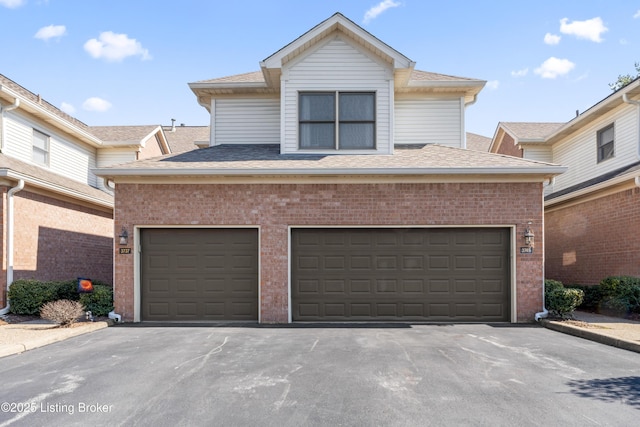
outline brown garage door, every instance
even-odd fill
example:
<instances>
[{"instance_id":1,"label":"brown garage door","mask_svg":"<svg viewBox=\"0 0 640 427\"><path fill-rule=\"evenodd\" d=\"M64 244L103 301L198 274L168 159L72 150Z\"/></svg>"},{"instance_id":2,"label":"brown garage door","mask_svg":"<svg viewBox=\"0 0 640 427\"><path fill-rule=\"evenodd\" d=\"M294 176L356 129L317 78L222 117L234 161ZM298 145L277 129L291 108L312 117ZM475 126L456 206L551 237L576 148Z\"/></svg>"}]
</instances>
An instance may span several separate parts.
<instances>
[{"instance_id":1,"label":"brown garage door","mask_svg":"<svg viewBox=\"0 0 640 427\"><path fill-rule=\"evenodd\" d=\"M258 320L258 229L142 229L141 234L141 320L150 321L254 320Z\"/></svg>"},{"instance_id":2,"label":"brown garage door","mask_svg":"<svg viewBox=\"0 0 640 427\"><path fill-rule=\"evenodd\" d=\"M453 321L462 322L510 321L509 230L496 228L424 229L292 229L292 318L297 321L394 320Z\"/></svg>"}]
</instances>

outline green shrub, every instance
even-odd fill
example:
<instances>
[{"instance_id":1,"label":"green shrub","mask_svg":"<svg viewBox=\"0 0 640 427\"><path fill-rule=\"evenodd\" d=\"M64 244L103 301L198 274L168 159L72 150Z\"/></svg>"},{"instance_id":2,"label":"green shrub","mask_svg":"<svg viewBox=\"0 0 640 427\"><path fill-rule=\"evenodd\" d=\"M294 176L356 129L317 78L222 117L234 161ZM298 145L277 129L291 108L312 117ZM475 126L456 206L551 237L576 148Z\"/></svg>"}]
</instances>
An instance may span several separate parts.
<instances>
[{"instance_id":1,"label":"green shrub","mask_svg":"<svg viewBox=\"0 0 640 427\"><path fill-rule=\"evenodd\" d=\"M94 307L86 309L91 311L96 316L102 316L107 315L109 311L113 310L113 294L110 285L99 282L93 281L94 289L94 293L90 294L79 294L77 291L77 279L67 281L49 282L44 282L30 279L26 280L22 279L14 281L10 287L8 296L11 309L11 313L23 315L39 315L41 307L48 302L59 300L81 301L82 305ZM103 311L107 308L110 308L105 312Z\"/></svg>"},{"instance_id":2,"label":"green shrub","mask_svg":"<svg viewBox=\"0 0 640 427\"><path fill-rule=\"evenodd\" d=\"M561 282L555 280L547 279L545 281L545 305L551 314L556 315L563 318L570 317L573 312L582 302L584 298L584 292L579 289L575 289L565 288Z\"/></svg>"},{"instance_id":3,"label":"green shrub","mask_svg":"<svg viewBox=\"0 0 640 427\"><path fill-rule=\"evenodd\" d=\"M57 299L58 291L56 284L53 282L42 282L34 280L17 280L12 283L9 289L8 297L10 304L10 310L12 314L29 315L39 315L40 309L43 305Z\"/></svg>"},{"instance_id":4,"label":"green shrub","mask_svg":"<svg viewBox=\"0 0 640 427\"><path fill-rule=\"evenodd\" d=\"M602 301L605 308L620 314L640 313L640 278L631 276L611 276L602 280L600 285L603 295Z\"/></svg>"},{"instance_id":5,"label":"green shrub","mask_svg":"<svg viewBox=\"0 0 640 427\"><path fill-rule=\"evenodd\" d=\"M50 320L63 327L67 327L76 322L80 317L84 315L84 309L81 302L62 299L62 300L51 301L43 305L40 311L40 315L44 319Z\"/></svg>"},{"instance_id":6,"label":"green shrub","mask_svg":"<svg viewBox=\"0 0 640 427\"><path fill-rule=\"evenodd\" d=\"M564 288L562 282L556 280L550 279L545 279L545 293L553 291L553 290L562 289Z\"/></svg>"},{"instance_id":7,"label":"green shrub","mask_svg":"<svg viewBox=\"0 0 640 427\"><path fill-rule=\"evenodd\" d=\"M587 311L598 312L601 306L603 297L601 289L599 285L589 285L585 286L581 285L570 285L566 288L577 289L581 289L584 293L584 298L582 304L577 308L583 309Z\"/></svg>"},{"instance_id":8,"label":"green shrub","mask_svg":"<svg viewBox=\"0 0 640 427\"><path fill-rule=\"evenodd\" d=\"M79 301L84 306L87 311L91 311L93 316L105 316L114 309L113 304L113 292L111 287L107 285L97 284L94 283L94 291L91 293L87 293L81 294Z\"/></svg>"}]
</instances>

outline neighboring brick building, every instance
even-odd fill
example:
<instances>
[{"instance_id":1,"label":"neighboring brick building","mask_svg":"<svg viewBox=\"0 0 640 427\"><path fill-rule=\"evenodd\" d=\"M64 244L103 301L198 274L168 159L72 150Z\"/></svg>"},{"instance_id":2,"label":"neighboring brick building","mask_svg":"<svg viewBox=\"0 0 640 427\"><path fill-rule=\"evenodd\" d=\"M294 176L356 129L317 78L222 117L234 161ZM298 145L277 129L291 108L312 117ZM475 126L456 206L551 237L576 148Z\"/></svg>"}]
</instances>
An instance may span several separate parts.
<instances>
[{"instance_id":1,"label":"neighboring brick building","mask_svg":"<svg viewBox=\"0 0 640 427\"><path fill-rule=\"evenodd\" d=\"M414 63L338 13L261 62L262 71L190 84L200 103L211 112L210 147L96 170L98 175L115 182L115 225L128 231L130 239L115 252L115 309L127 321L168 321L239 320L278 323L301 321L468 321L531 322L543 308L543 182L565 170L555 165L465 149L464 110L486 83L482 81L414 70ZM535 232L535 245L525 244L526 230Z\"/></svg>"},{"instance_id":2,"label":"neighboring brick building","mask_svg":"<svg viewBox=\"0 0 640 427\"><path fill-rule=\"evenodd\" d=\"M141 159L168 153L169 149L161 126L90 127L65 113L30 91L0 74L0 207L2 243L0 249L2 260L2 273L0 277L0 315L7 312L7 288L15 279L64 280L85 277L108 283L113 282L113 191L92 173L91 168Z\"/></svg>"},{"instance_id":3,"label":"neighboring brick building","mask_svg":"<svg viewBox=\"0 0 640 427\"><path fill-rule=\"evenodd\" d=\"M640 78L608 96L567 123L500 123L491 145L491 152L515 155L527 159L556 163L568 167L567 172L545 183L545 232L546 238L545 269L546 277L568 284L593 285L610 275L627 275L640 276L640 243L636 237L640 227L638 188L640 181Z\"/></svg>"}]
</instances>

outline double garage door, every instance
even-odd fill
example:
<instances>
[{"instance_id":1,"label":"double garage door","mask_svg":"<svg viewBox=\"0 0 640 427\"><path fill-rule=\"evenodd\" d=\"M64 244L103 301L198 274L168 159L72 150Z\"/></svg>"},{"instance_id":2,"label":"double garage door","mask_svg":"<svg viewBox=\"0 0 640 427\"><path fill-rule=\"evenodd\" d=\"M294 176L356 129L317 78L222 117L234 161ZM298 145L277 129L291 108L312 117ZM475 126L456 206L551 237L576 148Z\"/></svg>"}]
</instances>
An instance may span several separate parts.
<instances>
[{"instance_id":1,"label":"double garage door","mask_svg":"<svg viewBox=\"0 0 640 427\"><path fill-rule=\"evenodd\" d=\"M318 228L298 228L291 231L291 312L293 321L510 321L509 229L495 228L426 229L422 228L340 229ZM258 231L254 229L144 229L142 233L141 299L142 320L258 320Z\"/></svg>"}]
</instances>

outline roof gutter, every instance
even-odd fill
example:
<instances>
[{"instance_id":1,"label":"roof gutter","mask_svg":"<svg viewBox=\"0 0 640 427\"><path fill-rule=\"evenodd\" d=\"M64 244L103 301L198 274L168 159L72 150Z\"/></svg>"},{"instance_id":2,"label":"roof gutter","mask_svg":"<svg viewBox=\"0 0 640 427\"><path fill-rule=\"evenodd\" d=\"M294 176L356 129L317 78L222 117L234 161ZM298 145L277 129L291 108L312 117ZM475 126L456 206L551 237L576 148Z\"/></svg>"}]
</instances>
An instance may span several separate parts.
<instances>
[{"instance_id":1,"label":"roof gutter","mask_svg":"<svg viewBox=\"0 0 640 427\"><path fill-rule=\"evenodd\" d=\"M552 199L547 200L543 203L545 208L561 203L565 201L604 189L633 179L636 185L640 188L640 175L636 172L634 173L617 177L598 184L593 185Z\"/></svg>"},{"instance_id":2,"label":"roof gutter","mask_svg":"<svg viewBox=\"0 0 640 427\"><path fill-rule=\"evenodd\" d=\"M33 186L51 191L65 196L70 197L103 207L113 209L114 203L110 201L101 199L76 191L38 179L7 169L0 169L0 177L6 177L8 178L26 182Z\"/></svg>"},{"instance_id":3,"label":"roof gutter","mask_svg":"<svg viewBox=\"0 0 640 427\"><path fill-rule=\"evenodd\" d=\"M20 99L16 97L14 99L14 103L5 107L0 105L0 152L4 151L5 127L4 113L15 109L20 106Z\"/></svg>"}]
</instances>

